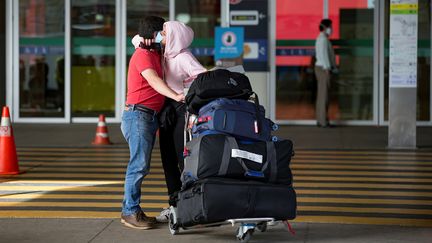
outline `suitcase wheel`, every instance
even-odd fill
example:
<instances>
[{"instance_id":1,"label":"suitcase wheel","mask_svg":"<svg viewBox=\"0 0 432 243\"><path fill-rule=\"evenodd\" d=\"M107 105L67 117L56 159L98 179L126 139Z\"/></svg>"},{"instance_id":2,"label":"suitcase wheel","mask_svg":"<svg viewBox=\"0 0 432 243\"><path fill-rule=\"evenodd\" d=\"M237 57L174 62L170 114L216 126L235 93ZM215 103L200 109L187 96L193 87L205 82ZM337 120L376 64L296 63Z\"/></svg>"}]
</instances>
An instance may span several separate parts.
<instances>
[{"instance_id":1,"label":"suitcase wheel","mask_svg":"<svg viewBox=\"0 0 432 243\"><path fill-rule=\"evenodd\" d=\"M264 232L267 230L267 222L260 222L262 223L258 223L256 227L259 231Z\"/></svg>"},{"instance_id":2,"label":"suitcase wheel","mask_svg":"<svg viewBox=\"0 0 432 243\"><path fill-rule=\"evenodd\" d=\"M273 124L272 127L272 131L274 131L278 130L279 126L277 124Z\"/></svg>"},{"instance_id":3,"label":"suitcase wheel","mask_svg":"<svg viewBox=\"0 0 432 243\"><path fill-rule=\"evenodd\" d=\"M175 235L179 233L179 228L177 222L177 209L175 207L171 206L170 208L170 212L169 217L168 224L170 232L173 235Z\"/></svg>"},{"instance_id":4,"label":"suitcase wheel","mask_svg":"<svg viewBox=\"0 0 432 243\"><path fill-rule=\"evenodd\" d=\"M236 236L238 240L242 243L248 243L251 238L254 232L255 224L243 224L238 228L237 232L237 236Z\"/></svg>"}]
</instances>

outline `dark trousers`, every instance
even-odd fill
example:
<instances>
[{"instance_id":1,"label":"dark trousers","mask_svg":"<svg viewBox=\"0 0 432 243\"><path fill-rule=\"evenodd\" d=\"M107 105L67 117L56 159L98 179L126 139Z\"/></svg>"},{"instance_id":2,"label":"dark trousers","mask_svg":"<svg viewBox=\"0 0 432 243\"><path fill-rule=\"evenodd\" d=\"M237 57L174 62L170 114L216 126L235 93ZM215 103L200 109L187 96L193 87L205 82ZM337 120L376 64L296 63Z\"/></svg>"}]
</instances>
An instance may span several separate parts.
<instances>
[{"instance_id":1,"label":"dark trousers","mask_svg":"<svg viewBox=\"0 0 432 243\"><path fill-rule=\"evenodd\" d=\"M183 156L184 144L184 135L185 117L186 107L184 103L180 103L170 99L167 99L159 117L160 121L159 138L161 156L169 197L169 204L175 207L175 200L178 192L181 188L181 182L180 178L184 167L184 160Z\"/></svg>"}]
</instances>

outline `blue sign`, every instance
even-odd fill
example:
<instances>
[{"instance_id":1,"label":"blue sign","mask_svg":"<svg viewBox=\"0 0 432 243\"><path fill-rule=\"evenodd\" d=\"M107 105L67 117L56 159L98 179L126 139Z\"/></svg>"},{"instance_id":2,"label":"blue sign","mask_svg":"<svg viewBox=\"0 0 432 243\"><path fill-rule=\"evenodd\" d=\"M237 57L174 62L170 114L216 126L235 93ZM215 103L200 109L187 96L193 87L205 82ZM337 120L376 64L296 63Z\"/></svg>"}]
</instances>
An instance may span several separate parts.
<instances>
[{"instance_id":1,"label":"blue sign","mask_svg":"<svg viewBox=\"0 0 432 243\"><path fill-rule=\"evenodd\" d=\"M227 28L221 27L216 27L215 32L215 45L214 56L215 60L226 58L235 58L240 57L243 53L244 31L244 27L231 27Z\"/></svg>"}]
</instances>

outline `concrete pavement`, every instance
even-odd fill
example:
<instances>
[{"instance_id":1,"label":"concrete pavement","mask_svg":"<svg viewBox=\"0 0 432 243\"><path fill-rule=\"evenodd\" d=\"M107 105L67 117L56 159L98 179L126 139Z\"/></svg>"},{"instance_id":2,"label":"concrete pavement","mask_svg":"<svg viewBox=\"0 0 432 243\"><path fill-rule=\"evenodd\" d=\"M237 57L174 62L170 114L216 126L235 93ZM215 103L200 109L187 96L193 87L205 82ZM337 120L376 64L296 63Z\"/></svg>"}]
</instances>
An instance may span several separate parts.
<instances>
[{"instance_id":1,"label":"concrete pavement","mask_svg":"<svg viewBox=\"0 0 432 243\"><path fill-rule=\"evenodd\" d=\"M94 243L117 242L130 243L144 242L155 243L170 242L181 243L200 242L207 243L238 242L235 237L235 227L227 226L181 231L179 235L171 236L166 225L161 225L158 229L148 230L136 230L124 227L117 219L6 219L0 219L0 242L40 243L53 242L67 243L72 242L90 242ZM432 228L422 228L391 226L332 224L304 223L293 223L296 234L290 234L282 224L270 228L265 232L255 232L249 243L280 242L296 242L311 243L315 242L342 243L384 242L399 243L429 243L432 238Z\"/></svg>"}]
</instances>

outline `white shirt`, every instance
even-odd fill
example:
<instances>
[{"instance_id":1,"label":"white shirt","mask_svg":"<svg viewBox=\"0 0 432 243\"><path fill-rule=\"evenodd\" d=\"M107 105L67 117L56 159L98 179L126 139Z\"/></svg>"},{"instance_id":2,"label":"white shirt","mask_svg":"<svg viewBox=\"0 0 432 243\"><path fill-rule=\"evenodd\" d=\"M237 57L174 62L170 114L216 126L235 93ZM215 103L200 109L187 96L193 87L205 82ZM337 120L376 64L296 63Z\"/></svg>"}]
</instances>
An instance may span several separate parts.
<instances>
[{"instance_id":1,"label":"white shirt","mask_svg":"<svg viewBox=\"0 0 432 243\"><path fill-rule=\"evenodd\" d=\"M336 66L334 51L330 42L327 36L324 32L320 32L315 43L315 49L316 61L315 65L321 67L325 70L330 70Z\"/></svg>"}]
</instances>

